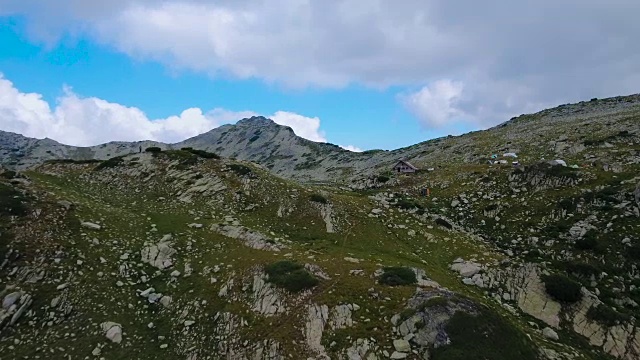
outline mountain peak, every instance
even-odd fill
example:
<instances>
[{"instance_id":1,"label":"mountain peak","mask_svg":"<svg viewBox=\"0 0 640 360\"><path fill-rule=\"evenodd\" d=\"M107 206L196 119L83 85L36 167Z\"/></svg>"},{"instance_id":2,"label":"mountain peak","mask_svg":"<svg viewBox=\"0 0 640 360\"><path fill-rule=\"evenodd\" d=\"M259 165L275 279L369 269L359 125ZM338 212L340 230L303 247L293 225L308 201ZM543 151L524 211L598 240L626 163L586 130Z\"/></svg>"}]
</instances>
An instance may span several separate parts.
<instances>
[{"instance_id":1,"label":"mountain peak","mask_svg":"<svg viewBox=\"0 0 640 360\"><path fill-rule=\"evenodd\" d=\"M263 116L252 116L252 117L240 119L237 123L237 125L244 126L257 126L255 125L261 126L272 125L276 123L272 120Z\"/></svg>"}]
</instances>

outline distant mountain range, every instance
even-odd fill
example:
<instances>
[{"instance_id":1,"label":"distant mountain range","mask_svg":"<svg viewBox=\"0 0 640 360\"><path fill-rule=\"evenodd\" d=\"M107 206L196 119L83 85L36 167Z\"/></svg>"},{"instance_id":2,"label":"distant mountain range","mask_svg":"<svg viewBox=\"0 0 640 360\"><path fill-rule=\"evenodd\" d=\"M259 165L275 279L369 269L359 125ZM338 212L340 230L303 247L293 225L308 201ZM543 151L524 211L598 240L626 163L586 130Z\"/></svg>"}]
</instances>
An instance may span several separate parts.
<instances>
[{"instance_id":1,"label":"distant mountain range","mask_svg":"<svg viewBox=\"0 0 640 360\"><path fill-rule=\"evenodd\" d=\"M224 157L250 161L265 167L278 176L305 182L340 182L369 177L389 170L396 160L403 158L422 168L441 166L451 162L480 162L494 152L517 152L528 151L530 156L545 157L562 157L576 152L580 147L580 137L586 138L615 131L637 131L637 123L628 117L640 111L640 95L631 95L565 105L528 115L521 115L491 129L469 133L461 136L438 138L393 151L373 150L358 153L350 152L330 143L318 143L298 137L290 127L282 126L264 117L253 117L240 120L234 125L225 125L175 144L166 144L154 141L114 142L88 147L80 147L65 145L50 139L35 139L12 133L0 131L0 164L11 168L26 169L52 159L73 159L77 160L98 159L102 160L135 152L154 146L164 149L187 147L214 152ZM570 135L577 139L559 140Z\"/></svg>"}]
</instances>

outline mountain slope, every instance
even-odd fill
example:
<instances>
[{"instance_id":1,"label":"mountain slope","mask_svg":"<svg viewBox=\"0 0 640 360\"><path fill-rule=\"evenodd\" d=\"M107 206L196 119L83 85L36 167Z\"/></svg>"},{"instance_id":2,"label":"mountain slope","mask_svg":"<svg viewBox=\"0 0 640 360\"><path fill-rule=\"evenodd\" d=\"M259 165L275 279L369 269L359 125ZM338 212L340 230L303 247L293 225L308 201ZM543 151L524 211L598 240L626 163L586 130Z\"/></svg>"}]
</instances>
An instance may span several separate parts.
<instances>
[{"instance_id":1,"label":"mountain slope","mask_svg":"<svg viewBox=\"0 0 640 360\"><path fill-rule=\"evenodd\" d=\"M478 163L487 159L491 154L503 152L518 152L525 161L535 161L551 157L574 157L583 151L583 142L588 139L605 138L624 131L637 135L640 110L640 94L565 105L528 115L523 115L491 129L471 133L460 136L436 139L393 151L369 151L362 153L349 152L331 144L317 143L297 137L290 128L278 125L262 116L241 120L235 125L225 125L177 144L162 144L154 142L112 143L87 148L64 146L47 139L43 140L28 139L15 134L0 133L0 163L24 169L51 159L103 159L135 152L150 146L177 149L187 147L215 152L225 157L231 157L260 164L279 176L304 182L352 183L384 173L400 158L408 159L422 169L461 163Z\"/></svg>"},{"instance_id":2,"label":"mountain slope","mask_svg":"<svg viewBox=\"0 0 640 360\"><path fill-rule=\"evenodd\" d=\"M290 131L264 119L248 119L173 146L207 148L225 155L256 161L263 165L184 150L137 153L97 163L45 163L22 176L3 171L0 192L0 249L5 256L0 272L7 285L0 296L6 304L0 313L0 353L16 358L44 353L54 358L118 357L208 359L281 359L285 358L346 359L465 359L475 357L495 359L637 359L640 355L639 305L640 297L640 123L637 95L570 105L516 118L491 130L438 139L390 152L357 154L295 138ZM389 173L389 165L399 157L407 157L419 167L435 169L408 175ZM295 169L293 158L312 159L311 164ZM316 146L316 153L303 157L303 153Z\"/></svg>"}]
</instances>

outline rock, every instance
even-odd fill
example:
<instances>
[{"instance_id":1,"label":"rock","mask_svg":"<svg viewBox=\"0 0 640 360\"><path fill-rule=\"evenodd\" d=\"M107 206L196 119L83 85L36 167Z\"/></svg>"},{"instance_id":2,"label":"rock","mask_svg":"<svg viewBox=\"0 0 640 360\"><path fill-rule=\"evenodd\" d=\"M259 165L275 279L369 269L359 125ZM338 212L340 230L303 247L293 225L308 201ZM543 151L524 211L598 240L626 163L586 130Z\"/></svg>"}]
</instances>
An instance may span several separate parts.
<instances>
[{"instance_id":1,"label":"rock","mask_svg":"<svg viewBox=\"0 0 640 360\"><path fill-rule=\"evenodd\" d=\"M560 340L559 339L559 337L556 331L555 331L549 327L545 327L542 331L543 336L544 336L549 339L556 341Z\"/></svg>"},{"instance_id":2,"label":"rock","mask_svg":"<svg viewBox=\"0 0 640 360\"><path fill-rule=\"evenodd\" d=\"M636 187L635 191L633 193L636 203L640 208L640 182L639 182Z\"/></svg>"},{"instance_id":3,"label":"rock","mask_svg":"<svg viewBox=\"0 0 640 360\"><path fill-rule=\"evenodd\" d=\"M21 292L14 292L5 296L2 303L2 307L5 309L8 309L13 305L20 299L22 295Z\"/></svg>"},{"instance_id":4,"label":"rock","mask_svg":"<svg viewBox=\"0 0 640 360\"><path fill-rule=\"evenodd\" d=\"M471 262L459 262L451 265L450 269L459 273L463 277L471 277L478 273L482 270L481 265Z\"/></svg>"},{"instance_id":5,"label":"rock","mask_svg":"<svg viewBox=\"0 0 640 360\"><path fill-rule=\"evenodd\" d=\"M167 295L161 297L159 301L162 306L166 308L171 308L172 298L171 296L165 296Z\"/></svg>"},{"instance_id":6,"label":"rock","mask_svg":"<svg viewBox=\"0 0 640 360\"><path fill-rule=\"evenodd\" d=\"M383 210L376 208L375 208L371 210L371 213L375 215L378 215L383 213Z\"/></svg>"},{"instance_id":7,"label":"rock","mask_svg":"<svg viewBox=\"0 0 640 360\"><path fill-rule=\"evenodd\" d=\"M203 224L197 223L192 223L188 225L188 227L193 228L199 229L203 227Z\"/></svg>"},{"instance_id":8,"label":"rock","mask_svg":"<svg viewBox=\"0 0 640 360\"><path fill-rule=\"evenodd\" d=\"M408 341L403 339L395 339L397 340L393 340L393 345L396 351L401 352L409 352L411 351L411 347Z\"/></svg>"},{"instance_id":9,"label":"rock","mask_svg":"<svg viewBox=\"0 0 640 360\"><path fill-rule=\"evenodd\" d=\"M241 226L213 224L211 230L228 237L240 240L248 247L260 250L280 251L282 245L278 244L273 240L258 232L253 231L245 227Z\"/></svg>"},{"instance_id":10,"label":"rock","mask_svg":"<svg viewBox=\"0 0 640 360\"><path fill-rule=\"evenodd\" d=\"M180 271L176 270L172 271L174 272L171 272L170 276L173 277L179 277L181 275Z\"/></svg>"},{"instance_id":11,"label":"rock","mask_svg":"<svg viewBox=\"0 0 640 360\"><path fill-rule=\"evenodd\" d=\"M267 316L271 316L284 311L284 306L278 294L270 283L266 282L266 274L259 274L254 276L253 286L252 289L253 301L252 310Z\"/></svg>"},{"instance_id":12,"label":"rock","mask_svg":"<svg viewBox=\"0 0 640 360\"><path fill-rule=\"evenodd\" d=\"M70 210L72 208L73 204L72 202L64 200L61 200L57 202L58 205L64 208L66 209L64 210Z\"/></svg>"},{"instance_id":13,"label":"rock","mask_svg":"<svg viewBox=\"0 0 640 360\"><path fill-rule=\"evenodd\" d=\"M160 242L160 243L146 247L141 250L141 255L142 261L151 265L161 270L169 267L173 265L172 256L176 254L177 251L171 247L172 243L170 242Z\"/></svg>"},{"instance_id":14,"label":"rock","mask_svg":"<svg viewBox=\"0 0 640 360\"><path fill-rule=\"evenodd\" d=\"M305 337L307 344L312 351L318 354L324 354L325 350L323 345L321 343L323 332L328 319L328 307L325 305L317 305L313 304L307 306L307 317L305 325Z\"/></svg>"},{"instance_id":15,"label":"rock","mask_svg":"<svg viewBox=\"0 0 640 360\"><path fill-rule=\"evenodd\" d=\"M406 353L395 351L391 354L390 359L403 359L407 358L408 354Z\"/></svg>"},{"instance_id":16,"label":"rock","mask_svg":"<svg viewBox=\"0 0 640 360\"><path fill-rule=\"evenodd\" d=\"M122 328L120 324L113 322L103 322L101 325L102 330L107 338L108 339L115 343L120 343L122 340Z\"/></svg>"},{"instance_id":17,"label":"rock","mask_svg":"<svg viewBox=\"0 0 640 360\"><path fill-rule=\"evenodd\" d=\"M68 284L66 283L64 283L59 285L55 288L58 290L63 290L68 287Z\"/></svg>"},{"instance_id":18,"label":"rock","mask_svg":"<svg viewBox=\"0 0 640 360\"><path fill-rule=\"evenodd\" d=\"M90 222L81 222L81 226L88 229L96 230L100 230L101 228L101 226L97 224Z\"/></svg>"},{"instance_id":19,"label":"rock","mask_svg":"<svg viewBox=\"0 0 640 360\"><path fill-rule=\"evenodd\" d=\"M360 263L360 260L355 258L349 257L345 257L344 260L348 262L355 263Z\"/></svg>"},{"instance_id":20,"label":"rock","mask_svg":"<svg viewBox=\"0 0 640 360\"><path fill-rule=\"evenodd\" d=\"M350 305L338 305L332 309L330 322L331 330L342 329L349 327L353 325L351 309Z\"/></svg>"}]
</instances>

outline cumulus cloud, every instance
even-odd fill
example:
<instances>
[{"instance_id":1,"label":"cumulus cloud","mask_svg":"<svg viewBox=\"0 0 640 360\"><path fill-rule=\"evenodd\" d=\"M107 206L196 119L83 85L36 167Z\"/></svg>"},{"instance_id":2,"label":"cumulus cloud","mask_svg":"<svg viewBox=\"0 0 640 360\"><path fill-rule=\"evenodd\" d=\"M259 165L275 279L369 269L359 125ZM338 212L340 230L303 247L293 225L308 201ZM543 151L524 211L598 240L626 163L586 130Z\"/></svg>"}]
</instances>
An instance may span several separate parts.
<instances>
[{"instance_id":1,"label":"cumulus cloud","mask_svg":"<svg viewBox=\"0 0 640 360\"><path fill-rule=\"evenodd\" d=\"M563 0L541 0L533 2L494 0L483 1L409 0L398 2L370 0L365 7L360 0L245 0L241 1L169 0L130 0L100 1L64 0L44 2L37 0L5 0L0 5L0 14L21 14L30 19L29 28L33 39L50 42L63 32L89 37L134 57L159 61L173 68L196 70L212 75L255 78L290 86L342 87L352 84L380 87L395 86L424 87L432 94L437 80L454 79L464 84L464 97L456 102L455 109L468 115L468 119L486 125L506 120L502 118L544 105L635 92L640 81L640 47L635 36L640 32L640 1ZM429 119L439 119L435 113L428 113Z\"/></svg>"},{"instance_id":2,"label":"cumulus cloud","mask_svg":"<svg viewBox=\"0 0 640 360\"><path fill-rule=\"evenodd\" d=\"M155 140L170 143L178 142L210 130L225 123L229 123L259 114L252 111L232 111L218 108L205 112L198 108L189 108L176 115L161 119L150 119L138 108L130 107L93 97L82 97L74 93L71 88L65 87L64 92L53 109L38 93L24 93L15 87L13 83L0 74L0 130L15 132L26 136L40 138L47 137L66 144L80 146L88 146L113 141ZM270 116L276 123L291 127L297 135L313 141L326 142L325 134L320 128L320 119L316 117L307 117L291 112L279 111Z\"/></svg>"},{"instance_id":3,"label":"cumulus cloud","mask_svg":"<svg viewBox=\"0 0 640 360\"><path fill-rule=\"evenodd\" d=\"M415 113L425 127L434 128L442 128L449 124L457 118L465 116L464 111L458 108L460 99L464 88L462 83L449 80L440 80L429 86L425 86L417 92L400 96L401 100L409 110Z\"/></svg>"}]
</instances>

